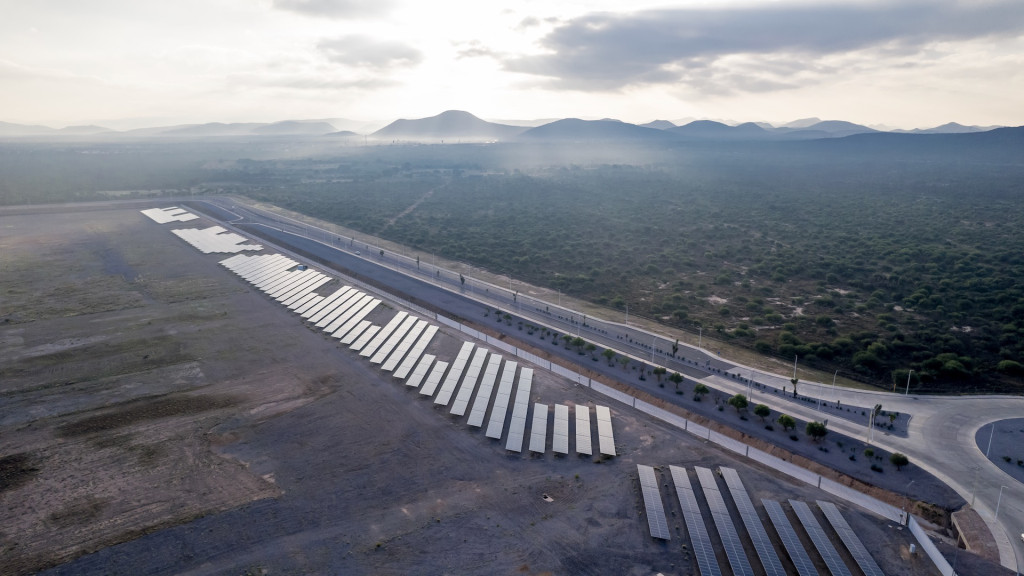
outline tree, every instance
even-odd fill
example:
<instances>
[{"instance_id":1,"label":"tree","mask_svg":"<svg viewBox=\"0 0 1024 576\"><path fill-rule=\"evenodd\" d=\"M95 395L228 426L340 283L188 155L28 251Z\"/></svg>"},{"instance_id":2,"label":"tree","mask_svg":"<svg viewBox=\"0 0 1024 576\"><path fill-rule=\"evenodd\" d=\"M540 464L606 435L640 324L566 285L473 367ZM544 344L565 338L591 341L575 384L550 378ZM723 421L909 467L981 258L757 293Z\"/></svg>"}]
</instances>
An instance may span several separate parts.
<instances>
[{"instance_id":1,"label":"tree","mask_svg":"<svg viewBox=\"0 0 1024 576\"><path fill-rule=\"evenodd\" d=\"M684 377L678 372L674 372L669 378L675 385L676 392L679 390L679 385L684 382Z\"/></svg>"},{"instance_id":2,"label":"tree","mask_svg":"<svg viewBox=\"0 0 1024 576\"><path fill-rule=\"evenodd\" d=\"M694 398L696 401L700 401L703 395L708 394L710 391L707 386L702 383L698 383L694 388Z\"/></svg>"},{"instance_id":3,"label":"tree","mask_svg":"<svg viewBox=\"0 0 1024 576\"><path fill-rule=\"evenodd\" d=\"M566 334L562 336L562 340L564 341L564 345L566 349L568 349L574 338L570 335Z\"/></svg>"},{"instance_id":4,"label":"tree","mask_svg":"<svg viewBox=\"0 0 1024 576\"><path fill-rule=\"evenodd\" d=\"M612 366L612 362L616 354L613 350L606 348L602 354L608 362L608 366Z\"/></svg>"},{"instance_id":5,"label":"tree","mask_svg":"<svg viewBox=\"0 0 1024 576\"><path fill-rule=\"evenodd\" d=\"M674 356L678 353L679 347L679 343L678 339L676 339L672 347L672 355Z\"/></svg>"},{"instance_id":6,"label":"tree","mask_svg":"<svg viewBox=\"0 0 1024 576\"><path fill-rule=\"evenodd\" d=\"M897 467L898 472L903 466L909 465L909 460L907 456L901 453L896 452L890 455L889 459L891 464Z\"/></svg>"},{"instance_id":7,"label":"tree","mask_svg":"<svg viewBox=\"0 0 1024 576\"><path fill-rule=\"evenodd\" d=\"M667 374L667 370L661 366L653 368L652 372L656 377L657 380L660 384L662 375Z\"/></svg>"},{"instance_id":8,"label":"tree","mask_svg":"<svg viewBox=\"0 0 1024 576\"><path fill-rule=\"evenodd\" d=\"M819 441L829 433L824 423L812 421L807 423L805 429L806 434L816 441Z\"/></svg>"},{"instance_id":9,"label":"tree","mask_svg":"<svg viewBox=\"0 0 1024 576\"><path fill-rule=\"evenodd\" d=\"M461 285L465 286L465 277L460 273L459 277Z\"/></svg>"},{"instance_id":10,"label":"tree","mask_svg":"<svg viewBox=\"0 0 1024 576\"><path fill-rule=\"evenodd\" d=\"M767 405L759 404L754 407L754 414L761 418L761 421L764 422L765 418L771 415L771 409Z\"/></svg>"},{"instance_id":11,"label":"tree","mask_svg":"<svg viewBox=\"0 0 1024 576\"><path fill-rule=\"evenodd\" d=\"M745 410L749 404L748 400L745 395L741 394L736 394L729 399L728 403L732 406L739 412Z\"/></svg>"},{"instance_id":12,"label":"tree","mask_svg":"<svg viewBox=\"0 0 1024 576\"><path fill-rule=\"evenodd\" d=\"M590 353L592 357L592 359L596 360L597 359L594 353L596 351L597 347L595 344L591 343L587 343L586 347L586 351Z\"/></svg>"},{"instance_id":13,"label":"tree","mask_svg":"<svg viewBox=\"0 0 1024 576\"><path fill-rule=\"evenodd\" d=\"M583 355L583 348L586 343L585 340L580 337L576 337L571 340L572 345L577 348L578 354Z\"/></svg>"},{"instance_id":14,"label":"tree","mask_svg":"<svg viewBox=\"0 0 1024 576\"><path fill-rule=\"evenodd\" d=\"M796 422L794 418L790 416L785 414L781 414L777 420L777 424L778 423L787 431L788 431L796 427Z\"/></svg>"},{"instance_id":15,"label":"tree","mask_svg":"<svg viewBox=\"0 0 1024 576\"><path fill-rule=\"evenodd\" d=\"M790 380L793 385L793 398L797 398L797 387L799 379L797 378L791 378Z\"/></svg>"},{"instance_id":16,"label":"tree","mask_svg":"<svg viewBox=\"0 0 1024 576\"><path fill-rule=\"evenodd\" d=\"M631 359L627 356L621 356L617 359L622 366L623 370L627 370L626 369Z\"/></svg>"}]
</instances>

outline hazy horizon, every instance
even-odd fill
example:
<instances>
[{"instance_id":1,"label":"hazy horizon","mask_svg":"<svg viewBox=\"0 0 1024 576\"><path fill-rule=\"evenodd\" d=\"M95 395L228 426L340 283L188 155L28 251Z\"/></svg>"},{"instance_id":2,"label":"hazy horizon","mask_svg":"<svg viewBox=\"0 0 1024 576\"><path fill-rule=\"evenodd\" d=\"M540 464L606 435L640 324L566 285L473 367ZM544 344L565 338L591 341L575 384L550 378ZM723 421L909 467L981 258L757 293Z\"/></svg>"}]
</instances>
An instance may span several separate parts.
<instances>
[{"instance_id":1,"label":"hazy horizon","mask_svg":"<svg viewBox=\"0 0 1024 576\"><path fill-rule=\"evenodd\" d=\"M484 119L614 118L633 123L686 118L781 123L812 116L901 129L933 127L953 121L966 125L1023 125L1024 111L1017 96L1024 92L1024 4L1010 0L881 2L870 0L837 0L825 3L784 0L637 2L626 8L609 0L546 3L529 1L496 6L460 0L428 5L401 0L222 0L155 5L115 0L80 3L58 0L44 3L6 2L0 33L1 121L55 127L94 124L119 129L162 125L342 118L381 126L397 118L424 118L451 109L466 110Z\"/></svg>"}]
</instances>

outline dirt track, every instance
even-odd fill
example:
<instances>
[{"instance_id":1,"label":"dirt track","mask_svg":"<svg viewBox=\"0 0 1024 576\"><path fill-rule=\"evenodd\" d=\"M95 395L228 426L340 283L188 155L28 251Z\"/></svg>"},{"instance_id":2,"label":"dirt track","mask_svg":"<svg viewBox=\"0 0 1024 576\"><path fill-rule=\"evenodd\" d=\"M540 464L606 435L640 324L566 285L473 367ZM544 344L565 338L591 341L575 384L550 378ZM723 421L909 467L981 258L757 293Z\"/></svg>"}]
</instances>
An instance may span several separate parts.
<instances>
[{"instance_id":1,"label":"dirt track","mask_svg":"<svg viewBox=\"0 0 1024 576\"><path fill-rule=\"evenodd\" d=\"M328 338L303 326L296 317L215 264L225 256L202 255L134 210L0 217L4 315L0 322L0 396L0 565L17 574L60 564L52 573L157 574L196 573L493 574L497 573L696 574L666 465L736 467L754 499L830 499L825 494L759 469L635 412L612 408L619 458L507 455L503 443L491 440ZM900 559L910 536L878 519L841 505L846 516L888 573L931 574L934 570L925 558ZM674 539L666 543L650 538L636 479L636 463L663 466L663 494ZM530 402L609 404L588 390L538 370ZM427 351L452 358L462 340L443 331ZM370 320L385 321L395 310L382 307Z\"/></svg>"}]
</instances>

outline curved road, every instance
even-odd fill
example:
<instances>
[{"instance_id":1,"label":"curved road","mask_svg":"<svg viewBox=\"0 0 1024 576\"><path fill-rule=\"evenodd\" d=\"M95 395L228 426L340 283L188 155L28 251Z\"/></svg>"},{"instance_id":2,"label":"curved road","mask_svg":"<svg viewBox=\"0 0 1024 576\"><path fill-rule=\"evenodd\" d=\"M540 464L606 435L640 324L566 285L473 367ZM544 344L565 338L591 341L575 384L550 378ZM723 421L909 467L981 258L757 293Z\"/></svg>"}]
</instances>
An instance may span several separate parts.
<instances>
[{"instance_id":1,"label":"curved road","mask_svg":"<svg viewBox=\"0 0 1024 576\"><path fill-rule=\"evenodd\" d=\"M672 341L635 327L586 316L575 311L422 262L385 250L384 257L372 241L341 236L282 216L239 204L227 198L204 199L214 216L227 224L261 225L273 236L274 230L308 239L307 251L326 245L348 254L343 264L360 275L375 276L382 266L412 277L394 287L467 318L478 319L490 307L498 307L563 333L584 335L586 340L629 354L634 360L676 371L699 369L709 374L705 381L724 392L750 394L746 379L777 388L791 386L788 376L767 373L729 362L707 351L682 344L674 358L671 353ZM979 429L995 421L1024 416L1024 398L1012 396L937 397L835 388L829 385L801 381L800 395L829 401L840 400L844 405L867 407L882 404L886 410L912 415L905 438L875 430L870 443L893 452L903 452L916 464L945 482L978 511L993 533L999 549L1000 563L1010 569L1018 569L1018 558L1024 559L1024 485L1000 470L987 459L974 440ZM759 394L756 401L808 421L821 419L813 404L788 400L785 395ZM836 417L829 421L829 428L850 437L868 438L866 426ZM741 375L739 380L720 376L721 372ZM429 281L432 289L425 289L423 281ZM463 296L478 302L470 304Z\"/></svg>"}]
</instances>

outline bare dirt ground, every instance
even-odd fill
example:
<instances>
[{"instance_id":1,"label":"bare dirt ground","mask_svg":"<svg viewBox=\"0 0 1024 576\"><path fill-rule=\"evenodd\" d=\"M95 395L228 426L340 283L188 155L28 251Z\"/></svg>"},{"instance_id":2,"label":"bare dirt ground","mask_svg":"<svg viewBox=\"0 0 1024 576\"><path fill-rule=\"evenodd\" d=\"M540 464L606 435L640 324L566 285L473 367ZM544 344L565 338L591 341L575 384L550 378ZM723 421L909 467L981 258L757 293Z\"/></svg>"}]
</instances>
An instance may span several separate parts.
<instances>
[{"instance_id":1,"label":"bare dirt ground","mask_svg":"<svg viewBox=\"0 0 1024 576\"><path fill-rule=\"evenodd\" d=\"M737 468L753 498L829 500L828 495L741 460L553 375L536 370L531 402L611 405L618 458L515 454L418 393L299 321L298 317L217 265L224 255L203 255L169 233L176 225L156 225L133 209L0 216L0 537L0 563L4 573L103 574L507 574L697 574L666 465ZM935 574L924 556L906 556L910 534L871 514L838 504L887 574ZM658 466L673 540L666 542L650 538L636 475L637 463ZM441 331L427 352L454 359L462 338ZM369 318L380 325L395 312L384 306ZM716 532L710 530L722 566L728 565Z\"/></svg>"}]
</instances>

